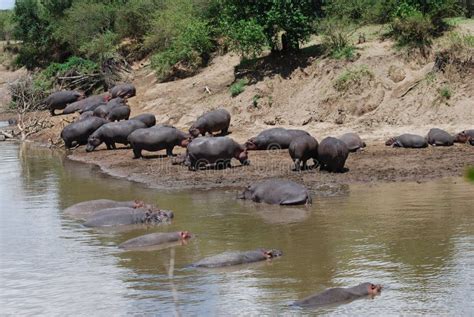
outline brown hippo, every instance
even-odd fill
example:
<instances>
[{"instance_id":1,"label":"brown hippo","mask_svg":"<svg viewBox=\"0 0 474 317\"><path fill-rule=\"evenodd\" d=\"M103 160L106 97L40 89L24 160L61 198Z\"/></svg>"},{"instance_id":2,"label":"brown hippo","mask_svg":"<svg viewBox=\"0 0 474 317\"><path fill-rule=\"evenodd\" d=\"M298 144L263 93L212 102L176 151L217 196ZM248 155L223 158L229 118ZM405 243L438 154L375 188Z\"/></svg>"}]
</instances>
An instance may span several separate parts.
<instances>
[{"instance_id":1,"label":"brown hippo","mask_svg":"<svg viewBox=\"0 0 474 317\"><path fill-rule=\"evenodd\" d=\"M293 306L306 307L310 307L315 308L333 304L342 303L354 300L360 298L370 296L372 297L377 295L381 292L382 286L380 285L375 285L371 283L363 283L356 286L348 288L332 288L320 293L315 294L308 297L304 299L297 301L292 304Z\"/></svg>"},{"instance_id":2,"label":"brown hippo","mask_svg":"<svg viewBox=\"0 0 474 317\"><path fill-rule=\"evenodd\" d=\"M255 250L242 252L227 252L217 255L206 258L192 264L188 267L203 268L217 268L250 263L268 260L282 255L282 252L280 250L272 249L259 249Z\"/></svg>"},{"instance_id":3,"label":"brown hippo","mask_svg":"<svg viewBox=\"0 0 474 317\"><path fill-rule=\"evenodd\" d=\"M339 141L340 140L345 143L348 148L350 152L354 152L358 151L358 150L366 147L366 145L359 136L358 134L354 133L346 133L339 137Z\"/></svg>"},{"instance_id":4,"label":"brown hippo","mask_svg":"<svg viewBox=\"0 0 474 317\"><path fill-rule=\"evenodd\" d=\"M233 158L239 160L242 165L248 165L249 163L247 151L244 146L239 144L229 137L199 137L192 140L187 147L186 156L186 164L190 170L196 170L213 167L222 168L230 167L230 163Z\"/></svg>"},{"instance_id":5,"label":"brown hippo","mask_svg":"<svg viewBox=\"0 0 474 317\"><path fill-rule=\"evenodd\" d=\"M437 128L431 128L426 137L427 143L433 146L452 146L454 143L455 136L454 138L452 135L445 131Z\"/></svg>"},{"instance_id":6,"label":"brown hippo","mask_svg":"<svg viewBox=\"0 0 474 317\"><path fill-rule=\"evenodd\" d=\"M43 102L48 108L52 116L56 115L55 114L55 110L60 110L65 109L67 105L75 102L79 100L84 98L84 94L80 92L76 91L64 90L66 91L58 91L53 93L46 98Z\"/></svg>"},{"instance_id":7,"label":"brown hippo","mask_svg":"<svg viewBox=\"0 0 474 317\"><path fill-rule=\"evenodd\" d=\"M230 123L231 119L231 115L227 110L223 109L219 109L210 111L203 114L193 123L189 131L192 137L197 137L201 134L203 137L207 133L211 134L215 132L221 131L221 135L225 135L228 134L228 130Z\"/></svg>"},{"instance_id":8,"label":"brown hippo","mask_svg":"<svg viewBox=\"0 0 474 317\"><path fill-rule=\"evenodd\" d=\"M303 136L309 136L308 132L301 130L294 129L276 128L271 128L261 132L255 137L250 138L245 144L246 148L249 150L269 150L284 149L288 149L290 144L293 140Z\"/></svg>"},{"instance_id":9,"label":"brown hippo","mask_svg":"<svg viewBox=\"0 0 474 317\"><path fill-rule=\"evenodd\" d=\"M118 97L125 98L131 98L135 96L136 94L136 89L134 85L125 83L126 84L119 84L110 89L110 93L113 99L114 98Z\"/></svg>"},{"instance_id":10,"label":"brown hippo","mask_svg":"<svg viewBox=\"0 0 474 317\"><path fill-rule=\"evenodd\" d=\"M465 143L470 142L471 145L474 145L474 129L469 129L471 130L465 130L459 133L455 136L454 142L461 143Z\"/></svg>"},{"instance_id":11,"label":"brown hippo","mask_svg":"<svg viewBox=\"0 0 474 317\"><path fill-rule=\"evenodd\" d=\"M309 135L303 135L299 137L292 140L289 146L289 152L292 159L295 165L294 171L299 171L302 165L303 170L307 169L307 160L312 158L316 166L317 165L318 145L318 141L313 137Z\"/></svg>"},{"instance_id":12,"label":"brown hippo","mask_svg":"<svg viewBox=\"0 0 474 317\"><path fill-rule=\"evenodd\" d=\"M320 142L318 149L318 161L320 165L321 170L326 170L330 172L345 172L344 166L347 158L349 154L349 150L345 143L337 138L331 137L327 137Z\"/></svg>"},{"instance_id":13,"label":"brown hippo","mask_svg":"<svg viewBox=\"0 0 474 317\"><path fill-rule=\"evenodd\" d=\"M184 241L191 238L191 234L187 231L180 231L178 232L171 232L163 233L161 232L157 233L153 233L144 235L134 238L128 240L119 245L119 249L120 248L127 250L141 250L159 246L160 245L167 244L175 242Z\"/></svg>"},{"instance_id":14,"label":"brown hippo","mask_svg":"<svg viewBox=\"0 0 474 317\"><path fill-rule=\"evenodd\" d=\"M238 197L239 199L250 200L260 203L264 203L278 205L296 205L311 204L312 200L309 192L304 186L292 181L283 179L270 179L268 180L260 181L248 186Z\"/></svg>"},{"instance_id":15,"label":"brown hippo","mask_svg":"<svg viewBox=\"0 0 474 317\"><path fill-rule=\"evenodd\" d=\"M428 144L425 138L419 135L409 134L402 134L402 135L395 137L388 139L385 144L387 146L397 147L412 148L425 148L429 145Z\"/></svg>"}]
</instances>

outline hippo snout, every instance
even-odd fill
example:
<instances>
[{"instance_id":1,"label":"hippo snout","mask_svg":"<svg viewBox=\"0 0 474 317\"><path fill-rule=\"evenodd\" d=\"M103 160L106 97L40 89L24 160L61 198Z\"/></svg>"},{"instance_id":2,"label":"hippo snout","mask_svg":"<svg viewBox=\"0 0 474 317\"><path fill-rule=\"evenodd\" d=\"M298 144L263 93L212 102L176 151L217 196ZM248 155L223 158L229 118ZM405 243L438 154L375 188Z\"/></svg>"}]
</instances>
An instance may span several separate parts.
<instances>
[{"instance_id":1,"label":"hippo snout","mask_svg":"<svg viewBox=\"0 0 474 317\"><path fill-rule=\"evenodd\" d=\"M92 145L88 144L86 147L86 152L90 152L94 151L95 147Z\"/></svg>"},{"instance_id":2,"label":"hippo snout","mask_svg":"<svg viewBox=\"0 0 474 317\"><path fill-rule=\"evenodd\" d=\"M244 160L241 162L241 164L246 166L249 165L250 165L250 160L248 159Z\"/></svg>"}]
</instances>

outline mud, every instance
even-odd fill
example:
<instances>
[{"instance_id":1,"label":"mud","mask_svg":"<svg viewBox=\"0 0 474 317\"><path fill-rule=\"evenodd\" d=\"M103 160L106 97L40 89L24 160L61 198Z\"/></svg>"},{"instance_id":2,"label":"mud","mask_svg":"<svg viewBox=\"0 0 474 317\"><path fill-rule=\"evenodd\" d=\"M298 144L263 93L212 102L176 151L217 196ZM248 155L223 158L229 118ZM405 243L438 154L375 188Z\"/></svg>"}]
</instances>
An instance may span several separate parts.
<instances>
[{"instance_id":1,"label":"mud","mask_svg":"<svg viewBox=\"0 0 474 317\"><path fill-rule=\"evenodd\" d=\"M233 161L233 168L222 170L189 171L185 166L171 164L171 159L149 152L147 158L134 160L131 149L122 148L114 151L108 151L101 147L98 151L88 153L81 147L68 157L73 160L95 164L105 172L111 175L146 184L151 187L163 189L178 189L197 188L202 189L225 188L241 188L254 181L272 177L282 177L303 183L315 194L336 195L347 190L347 185L354 183L368 183L410 181L422 182L445 177L459 177L465 174L467 166L474 166L474 146L458 144L452 147L431 147L424 149L413 149L393 148L384 146L382 141L369 143L365 150L350 154L346 164L348 171L341 174L330 173L316 169L299 172L292 171L292 162L287 151L283 150L269 152L265 151L255 151L248 153L251 161L251 166L240 166L239 161Z\"/></svg>"}]
</instances>

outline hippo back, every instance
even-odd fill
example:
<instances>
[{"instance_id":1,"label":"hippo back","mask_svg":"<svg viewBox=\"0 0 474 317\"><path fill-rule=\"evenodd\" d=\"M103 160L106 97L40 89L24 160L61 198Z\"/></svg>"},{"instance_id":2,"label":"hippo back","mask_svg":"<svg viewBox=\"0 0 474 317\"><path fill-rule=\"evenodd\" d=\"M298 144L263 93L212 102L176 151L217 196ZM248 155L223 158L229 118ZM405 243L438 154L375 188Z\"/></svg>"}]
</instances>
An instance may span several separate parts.
<instances>
[{"instance_id":1,"label":"hippo back","mask_svg":"<svg viewBox=\"0 0 474 317\"><path fill-rule=\"evenodd\" d=\"M189 144L187 148L187 155L194 161L203 160L210 164L215 163L220 160L230 160L235 155L236 150L240 148L240 145L232 139L228 137L198 137Z\"/></svg>"},{"instance_id":2,"label":"hippo back","mask_svg":"<svg viewBox=\"0 0 474 317\"><path fill-rule=\"evenodd\" d=\"M259 150L284 149L288 149L290 144L293 139L305 135L310 135L306 131L294 129L275 128L271 128L263 131L257 135L254 139L256 145Z\"/></svg>"},{"instance_id":3,"label":"hippo back","mask_svg":"<svg viewBox=\"0 0 474 317\"><path fill-rule=\"evenodd\" d=\"M349 150L350 151L355 151L366 146L365 144L359 136L355 133L346 133L339 137L339 141L340 140L345 143Z\"/></svg>"},{"instance_id":4,"label":"hippo back","mask_svg":"<svg viewBox=\"0 0 474 317\"><path fill-rule=\"evenodd\" d=\"M151 127L156 125L156 119L155 115L147 113L144 113L131 118L131 120L138 120L143 122L148 126L146 127Z\"/></svg>"},{"instance_id":5,"label":"hippo back","mask_svg":"<svg viewBox=\"0 0 474 317\"><path fill-rule=\"evenodd\" d=\"M431 128L426 138L427 142L432 145L441 146L450 146L454 144L455 137L454 137L447 132L443 130L436 128Z\"/></svg>"},{"instance_id":6,"label":"hippo back","mask_svg":"<svg viewBox=\"0 0 474 317\"><path fill-rule=\"evenodd\" d=\"M419 135L411 134L403 134L396 138L396 140L397 144L402 147L409 148L424 148L428 146L428 144L425 138Z\"/></svg>"},{"instance_id":7,"label":"hippo back","mask_svg":"<svg viewBox=\"0 0 474 317\"><path fill-rule=\"evenodd\" d=\"M286 205L294 205L311 203L311 196L308 191L304 186L289 180L279 179L272 179L259 182L250 186L251 197L253 201L262 202L269 204Z\"/></svg>"},{"instance_id":8,"label":"hippo back","mask_svg":"<svg viewBox=\"0 0 474 317\"><path fill-rule=\"evenodd\" d=\"M349 153L349 149L347 147L345 143L338 139L331 137L327 137L321 141L318 147L318 160L322 165L326 165L331 171L342 171L344 165Z\"/></svg>"}]
</instances>

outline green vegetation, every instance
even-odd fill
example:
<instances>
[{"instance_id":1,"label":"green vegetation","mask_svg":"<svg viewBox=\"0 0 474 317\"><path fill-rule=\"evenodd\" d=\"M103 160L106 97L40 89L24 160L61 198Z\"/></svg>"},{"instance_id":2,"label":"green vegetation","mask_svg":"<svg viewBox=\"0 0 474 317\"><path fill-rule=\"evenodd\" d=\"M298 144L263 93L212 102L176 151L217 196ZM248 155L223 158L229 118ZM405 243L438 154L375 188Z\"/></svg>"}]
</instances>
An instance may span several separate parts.
<instances>
[{"instance_id":1,"label":"green vegetation","mask_svg":"<svg viewBox=\"0 0 474 317\"><path fill-rule=\"evenodd\" d=\"M326 51L335 59L351 59L354 54L355 48L351 40L351 36L355 31L355 27L349 20L342 18L331 17L322 21L319 28L323 36L322 39L322 43Z\"/></svg>"},{"instance_id":2,"label":"green vegetation","mask_svg":"<svg viewBox=\"0 0 474 317\"><path fill-rule=\"evenodd\" d=\"M245 91L245 87L248 83L248 80L246 79L239 79L239 80L232 84L229 89L232 97L235 97Z\"/></svg>"},{"instance_id":3,"label":"green vegetation","mask_svg":"<svg viewBox=\"0 0 474 317\"><path fill-rule=\"evenodd\" d=\"M474 167L472 167L468 169L466 175L469 180L473 182L474 182Z\"/></svg>"},{"instance_id":4,"label":"green vegetation","mask_svg":"<svg viewBox=\"0 0 474 317\"><path fill-rule=\"evenodd\" d=\"M12 39L15 26L13 20L13 13L10 11L0 11L0 40L3 40L8 41Z\"/></svg>"},{"instance_id":5,"label":"green vegetation","mask_svg":"<svg viewBox=\"0 0 474 317\"><path fill-rule=\"evenodd\" d=\"M451 98L453 94L453 93L450 87L446 86L444 86L439 89L439 93L441 97L447 100Z\"/></svg>"},{"instance_id":6,"label":"green vegetation","mask_svg":"<svg viewBox=\"0 0 474 317\"><path fill-rule=\"evenodd\" d=\"M345 70L336 80L334 84L335 89L340 92L344 92L361 84L363 80L371 80L374 76L372 72L364 64L362 66L350 69Z\"/></svg>"}]
</instances>

